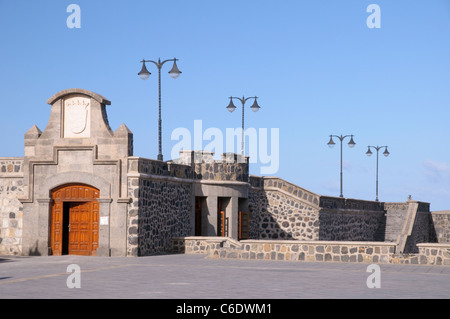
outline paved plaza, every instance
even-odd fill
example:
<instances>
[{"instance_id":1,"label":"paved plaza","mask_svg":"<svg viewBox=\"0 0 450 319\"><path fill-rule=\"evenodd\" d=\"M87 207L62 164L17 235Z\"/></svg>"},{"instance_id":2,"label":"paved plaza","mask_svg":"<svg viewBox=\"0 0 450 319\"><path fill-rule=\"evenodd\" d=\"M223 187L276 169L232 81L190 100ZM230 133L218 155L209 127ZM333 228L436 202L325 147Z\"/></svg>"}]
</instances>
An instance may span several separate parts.
<instances>
[{"instance_id":1,"label":"paved plaza","mask_svg":"<svg viewBox=\"0 0 450 319\"><path fill-rule=\"evenodd\" d=\"M84 298L157 299L291 299L318 298L448 298L450 294L450 267L438 266L404 265L394 265L380 264L379 288L368 288L367 280L373 274L367 270L368 264L258 261L207 259L202 255L163 255L134 258L64 256L24 257L0 257L0 299L30 298L35 299L45 298L70 299ZM75 285L79 283L79 287L68 288Z\"/></svg>"}]
</instances>

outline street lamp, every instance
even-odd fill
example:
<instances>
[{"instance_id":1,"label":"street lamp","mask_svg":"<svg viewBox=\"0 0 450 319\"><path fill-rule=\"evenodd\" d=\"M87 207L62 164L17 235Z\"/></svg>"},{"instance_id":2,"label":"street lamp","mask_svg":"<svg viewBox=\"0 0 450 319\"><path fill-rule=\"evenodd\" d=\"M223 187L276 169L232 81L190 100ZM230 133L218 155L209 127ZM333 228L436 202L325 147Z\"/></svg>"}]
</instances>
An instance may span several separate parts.
<instances>
[{"instance_id":1,"label":"street lamp","mask_svg":"<svg viewBox=\"0 0 450 319\"><path fill-rule=\"evenodd\" d=\"M343 190L342 192L343 186L343 181L342 162L342 144L343 140L347 137L350 137L350 140L348 144L349 147L352 148L354 147L356 143L353 140L353 135L338 136L336 135L330 135L330 140L327 144L331 149L335 144L333 140L333 137L337 137L340 141L341 142L340 145L340 197L343 197Z\"/></svg>"},{"instance_id":2,"label":"street lamp","mask_svg":"<svg viewBox=\"0 0 450 319\"><path fill-rule=\"evenodd\" d=\"M168 72L171 77L175 79L179 77L182 72L178 68L176 62L179 60L175 58L173 59L169 59L162 62L158 58L158 62L150 60L142 60L141 62L143 63L141 71L138 74L141 79L144 80L148 79L151 74L147 69L145 63L148 62L154 63L158 69L159 101L159 114L158 129L159 137L158 135L159 143L159 151L157 159L163 162L162 147L162 143L161 132L162 128L161 111L161 68L166 62L173 61L174 63L171 70Z\"/></svg>"},{"instance_id":3,"label":"street lamp","mask_svg":"<svg viewBox=\"0 0 450 319\"><path fill-rule=\"evenodd\" d=\"M246 101L250 99L254 99L254 102L251 107L250 107L253 112L257 112L260 108L260 107L257 102L257 97L250 97L246 98L244 97L240 98L231 96L229 106L228 104L227 109L230 113L233 112L236 108L236 107L233 103L233 99L238 99L242 104L242 131L241 150L241 154L244 155L244 106Z\"/></svg>"},{"instance_id":4,"label":"street lamp","mask_svg":"<svg viewBox=\"0 0 450 319\"><path fill-rule=\"evenodd\" d=\"M371 152L371 148L373 148L375 149L377 153L376 170L376 201L378 201L378 160L379 150L383 148L385 148L383 154L386 158L390 153L389 154L387 147L389 146L368 146L368 151L367 149L366 155L370 157L373 153Z\"/></svg>"}]
</instances>

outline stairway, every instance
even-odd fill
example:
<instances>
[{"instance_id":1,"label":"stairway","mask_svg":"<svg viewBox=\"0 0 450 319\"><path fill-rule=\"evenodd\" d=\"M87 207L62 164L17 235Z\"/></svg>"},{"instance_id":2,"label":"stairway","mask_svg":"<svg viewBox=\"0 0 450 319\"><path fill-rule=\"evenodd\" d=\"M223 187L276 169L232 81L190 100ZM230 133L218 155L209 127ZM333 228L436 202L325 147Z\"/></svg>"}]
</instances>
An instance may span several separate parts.
<instances>
[{"instance_id":1,"label":"stairway","mask_svg":"<svg viewBox=\"0 0 450 319\"><path fill-rule=\"evenodd\" d=\"M409 236L411 236L418 209L419 205L419 203L415 202L408 202L408 207L405 220L400 234L398 235L397 240L397 247L396 251L399 253L404 253L407 248L407 243Z\"/></svg>"}]
</instances>

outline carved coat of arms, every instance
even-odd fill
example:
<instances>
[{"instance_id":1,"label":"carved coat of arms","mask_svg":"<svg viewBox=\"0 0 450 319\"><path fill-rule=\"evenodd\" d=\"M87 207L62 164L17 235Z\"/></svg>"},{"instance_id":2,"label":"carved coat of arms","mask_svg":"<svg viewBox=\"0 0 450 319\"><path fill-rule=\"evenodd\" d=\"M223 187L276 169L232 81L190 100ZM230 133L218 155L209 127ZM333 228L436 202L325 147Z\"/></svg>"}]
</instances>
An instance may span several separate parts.
<instances>
[{"instance_id":1,"label":"carved coat of arms","mask_svg":"<svg viewBox=\"0 0 450 319\"><path fill-rule=\"evenodd\" d=\"M88 137L89 135L90 104L90 100L85 98L72 98L65 101L64 122L64 137Z\"/></svg>"}]
</instances>

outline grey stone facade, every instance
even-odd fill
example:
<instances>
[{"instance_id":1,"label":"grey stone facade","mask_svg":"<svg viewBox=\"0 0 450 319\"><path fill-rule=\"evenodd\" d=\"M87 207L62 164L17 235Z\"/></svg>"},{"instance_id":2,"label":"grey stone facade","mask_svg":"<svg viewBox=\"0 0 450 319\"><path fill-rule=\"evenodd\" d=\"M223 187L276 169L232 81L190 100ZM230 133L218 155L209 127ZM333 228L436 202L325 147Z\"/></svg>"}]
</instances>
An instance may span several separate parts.
<instances>
[{"instance_id":1,"label":"grey stone facade","mask_svg":"<svg viewBox=\"0 0 450 319\"><path fill-rule=\"evenodd\" d=\"M98 200L100 218L108 221L100 226L98 255L124 256L126 249L126 234L125 229L128 200L126 178L128 157L132 151L132 135L125 125L120 126L114 133L110 128L106 114L106 107L110 102L98 94L80 89L69 89L57 93L47 101L51 108L49 121L44 131L34 126L25 134L25 152L23 162L23 177L24 193L19 199L23 205L23 222L22 253L40 255L52 254L50 241L51 223L51 216L53 201L51 197L52 190L64 185L78 184L92 186L99 190L100 196Z\"/></svg>"},{"instance_id":2,"label":"grey stone facade","mask_svg":"<svg viewBox=\"0 0 450 319\"><path fill-rule=\"evenodd\" d=\"M98 246L92 254L103 256L143 256L167 252L173 249L173 238L180 237L197 236L200 244L184 248L203 251L211 249L209 238L219 238L214 245L217 250L223 242L222 238L229 238L226 242L239 247L239 240L274 240L354 242L384 242L402 253L418 253L420 243L435 242L450 243L450 215L449 211L430 213L429 204L410 200L400 203L388 203L324 196L319 195L276 177L249 176L249 157L227 153L222 155L221 160L214 160L212 152L184 150L180 152L180 158L165 162L133 156L133 135L123 123L115 132L110 128L106 111L111 102L97 94L83 89L69 89L57 93L47 101L51 107L49 121L44 132L34 125L25 135L25 150L23 158L0 158L0 254L13 255L43 255L54 254L55 230L66 232L65 228L57 228L55 214L69 215L69 203L86 201L80 197L59 199L60 211L55 212L57 199L53 197L56 190L71 185L89 186L98 193L98 197L92 200L98 208ZM301 258L301 248L292 248L298 251L282 251L284 258ZM335 248L331 248L330 259L345 259L345 254L338 255ZM326 252L321 257L328 258ZM364 253L370 255L370 249Z\"/></svg>"}]
</instances>

